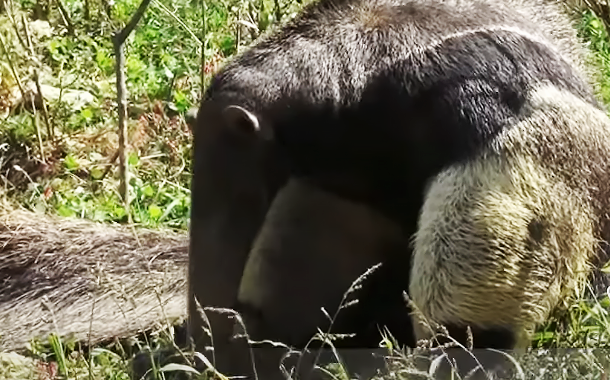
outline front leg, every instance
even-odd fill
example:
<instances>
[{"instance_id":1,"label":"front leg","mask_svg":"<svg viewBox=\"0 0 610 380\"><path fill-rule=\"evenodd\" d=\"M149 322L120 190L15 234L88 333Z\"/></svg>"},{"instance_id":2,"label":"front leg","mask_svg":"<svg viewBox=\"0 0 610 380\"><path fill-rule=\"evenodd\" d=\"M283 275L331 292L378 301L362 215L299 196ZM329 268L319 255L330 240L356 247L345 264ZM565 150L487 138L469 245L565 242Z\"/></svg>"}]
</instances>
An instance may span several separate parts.
<instances>
[{"instance_id":1,"label":"front leg","mask_svg":"<svg viewBox=\"0 0 610 380\"><path fill-rule=\"evenodd\" d=\"M206 331L207 326L197 309L197 302L203 307L232 308L235 302L244 267L253 241L261 225L278 186L282 183L282 175L278 167L279 162L273 154L271 142L265 141L256 134L239 133L229 125L223 115L215 112L220 108L210 103L199 113L194 130L194 147L190 236L189 271L189 298L188 307L190 335L194 341L196 349L200 352L213 343L217 368L223 373L236 367L236 358L229 359L230 338L234 330L234 320L215 312L205 311L211 326L213 338L212 343ZM205 354L211 360L211 355Z\"/></svg>"}]
</instances>

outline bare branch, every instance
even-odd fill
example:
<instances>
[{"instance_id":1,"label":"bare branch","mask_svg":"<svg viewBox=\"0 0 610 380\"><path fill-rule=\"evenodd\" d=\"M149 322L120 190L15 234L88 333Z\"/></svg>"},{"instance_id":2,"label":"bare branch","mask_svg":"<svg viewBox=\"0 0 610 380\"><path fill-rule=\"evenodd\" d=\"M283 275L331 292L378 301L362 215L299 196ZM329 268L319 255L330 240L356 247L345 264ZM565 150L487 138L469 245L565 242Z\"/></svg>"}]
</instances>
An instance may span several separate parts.
<instances>
[{"instance_id":1,"label":"bare branch","mask_svg":"<svg viewBox=\"0 0 610 380\"><path fill-rule=\"evenodd\" d=\"M120 31L113 34L112 38L116 60L115 70L116 74L118 114L119 154L120 186L119 190L123 199L124 204L129 223L131 223L131 214L129 206L130 202L129 197L129 173L127 169L127 151L126 146L127 128L126 124L127 114L127 91L125 81L125 57L123 47L125 41L129 35L135 28L150 3L151 0L143 0L127 26Z\"/></svg>"},{"instance_id":2,"label":"bare branch","mask_svg":"<svg viewBox=\"0 0 610 380\"><path fill-rule=\"evenodd\" d=\"M74 31L75 31L73 24L67 11L60 0L55 0L59 10L59 12L66 27L71 35L74 35Z\"/></svg>"},{"instance_id":3,"label":"bare branch","mask_svg":"<svg viewBox=\"0 0 610 380\"><path fill-rule=\"evenodd\" d=\"M119 45L122 45L131 32L133 31L149 5L151 0L143 0L135 13L130 21L120 32L116 33L113 37L113 41L119 42Z\"/></svg>"}]
</instances>

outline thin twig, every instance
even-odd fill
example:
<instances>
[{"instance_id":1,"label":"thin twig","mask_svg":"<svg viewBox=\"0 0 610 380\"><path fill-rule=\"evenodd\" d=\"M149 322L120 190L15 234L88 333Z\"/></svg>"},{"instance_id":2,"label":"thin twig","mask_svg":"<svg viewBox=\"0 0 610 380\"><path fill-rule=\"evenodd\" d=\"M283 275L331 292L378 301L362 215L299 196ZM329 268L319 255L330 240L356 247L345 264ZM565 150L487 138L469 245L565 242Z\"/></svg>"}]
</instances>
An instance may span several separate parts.
<instances>
[{"instance_id":1,"label":"thin twig","mask_svg":"<svg viewBox=\"0 0 610 380\"><path fill-rule=\"evenodd\" d=\"M67 11L60 0L55 0L55 1L57 5L64 24L68 30L69 34L74 35L74 31L75 31L73 24Z\"/></svg>"},{"instance_id":2,"label":"thin twig","mask_svg":"<svg viewBox=\"0 0 610 380\"><path fill-rule=\"evenodd\" d=\"M28 26L24 15L22 15L22 21L26 38L27 44L26 49L29 50L30 54L29 60L34 63L33 76L37 90L38 97L40 100L41 108L47 131L47 137L50 141L54 142L54 132L52 128L49 120L49 116L45 100L42 91L39 76L39 70L38 65L39 63L35 56L34 52L33 45ZM44 161L44 155L43 157L43 163Z\"/></svg>"},{"instance_id":3,"label":"thin twig","mask_svg":"<svg viewBox=\"0 0 610 380\"><path fill-rule=\"evenodd\" d=\"M25 100L26 96L26 93L17 74L16 70L10 57L7 49L6 46L2 33L0 33L0 46L2 49L7 59L9 66L18 86L24 100Z\"/></svg>"},{"instance_id":4,"label":"thin twig","mask_svg":"<svg viewBox=\"0 0 610 380\"><path fill-rule=\"evenodd\" d=\"M47 109L46 102L44 99L39 78L39 72L37 68L36 68L33 75L37 89L38 95L41 103L41 107L43 116L47 130L48 138L51 142L55 141L54 131L51 125Z\"/></svg>"},{"instance_id":5,"label":"thin twig","mask_svg":"<svg viewBox=\"0 0 610 380\"><path fill-rule=\"evenodd\" d=\"M21 36L11 10L9 10L8 4L6 4L5 0L1 0L4 4L6 10L6 14L9 19L17 37L21 45L25 48L27 48L27 47Z\"/></svg>"},{"instance_id":6,"label":"thin twig","mask_svg":"<svg viewBox=\"0 0 610 380\"><path fill-rule=\"evenodd\" d=\"M87 22L90 22L91 17L90 16L90 0L85 0L84 3L84 17Z\"/></svg>"},{"instance_id":7,"label":"thin twig","mask_svg":"<svg viewBox=\"0 0 610 380\"><path fill-rule=\"evenodd\" d=\"M163 4L157 0L153 0L154 5L158 6L160 8L165 12L183 27L185 31L191 35L196 41L196 42L200 44L202 43L201 41L196 35L179 17L177 17L175 13L171 11Z\"/></svg>"},{"instance_id":8,"label":"thin twig","mask_svg":"<svg viewBox=\"0 0 610 380\"><path fill-rule=\"evenodd\" d=\"M32 120L37 134L38 142L39 140L40 154L42 163L46 163L45 158L42 139L39 125L37 115L35 101L34 97L31 97L32 115Z\"/></svg>"},{"instance_id":9,"label":"thin twig","mask_svg":"<svg viewBox=\"0 0 610 380\"><path fill-rule=\"evenodd\" d=\"M108 165L102 174L101 178L100 176L100 181L107 175L116 161L119 156L120 150L117 150L113 155L109 161L109 163Z\"/></svg>"},{"instance_id":10,"label":"thin twig","mask_svg":"<svg viewBox=\"0 0 610 380\"><path fill-rule=\"evenodd\" d=\"M34 55L33 45L29 31L28 25L24 14L22 14L22 22L24 30L26 36L27 46L26 48L28 48L32 58L34 58L35 54Z\"/></svg>"},{"instance_id":11,"label":"thin twig","mask_svg":"<svg viewBox=\"0 0 610 380\"><path fill-rule=\"evenodd\" d=\"M150 3L151 0L143 0L135 13L127 25L121 30L113 34L112 38L116 60L115 70L116 72L117 98L119 118L119 167L121 176L120 185L120 191L124 204L129 223L131 223L131 214L129 206L129 173L126 166L127 162L126 142L127 134L126 120L127 118L127 91L125 81L125 57L123 49L123 45L128 36L135 28Z\"/></svg>"}]
</instances>

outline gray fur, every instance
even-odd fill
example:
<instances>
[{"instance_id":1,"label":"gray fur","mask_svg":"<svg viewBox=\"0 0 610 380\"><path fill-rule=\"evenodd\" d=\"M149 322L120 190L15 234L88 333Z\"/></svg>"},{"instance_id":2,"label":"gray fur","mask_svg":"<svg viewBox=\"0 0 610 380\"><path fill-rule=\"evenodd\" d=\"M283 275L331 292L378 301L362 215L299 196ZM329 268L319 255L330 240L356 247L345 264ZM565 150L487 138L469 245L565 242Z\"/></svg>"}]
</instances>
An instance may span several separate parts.
<instances>
[{"instance_id":1,"label":"gray fur","mask_svg":"<svg viewBox=\"0 0 610 380\"><path fill-rule=\"evenodd\" d=\"M519 122L531 90L545 84L570 93L599 110L585 63L588 57L568 19L554 0L323 0L306 7L296 19L269 34L227 64L212 80L200 108L194 131L194 162L190 270L190 312L192 332L200 348L202 321L195 316L194 298L207 306L230 307L239 299L252 326L259 326L257 336L278 336L298 343L311 336L309 320L298 326L289 321L280 321L281 308L310 317L316 308L336 305L347 280L333 281L327 271L319 281L338 286L310 297L306 285L288 301L278 279L303 278L301 274L287 272L281 264L286 257L306 256L299 244L326 252L328 235L320 236L315 228L300 228L299 217L305 217L309 226L326 225L328 216L297 204L283 209L273 202L279 192L284 197L299 196L295 187L285 187L292 179L307 181L325 192L353 203L354 210L346 209L344 217L359 213L362 225L370 224L377 212L403 230L405 240L415 232L427 185L443 170L459 162L474 161L489 144ZM229 106L239 106L255 117L258 128L239 128L252 133L234 133L236 127L222 113ZM410 261L408 249L401 255L379 251L374 244L369 253L408 277ZM233 327L229 322L216 330L215 343L227 341ZM369 230L367 240L383 239L385 232ZM256 295L259 288L279 296L276 300ZM349 248L353 234L338 234L345 246ZM213 284L223 290L216 295L206 292ZM327 261L337 261L350 252L339 252ZM282 275L271 279L269 268L274 267ZM313 254L308 268L321 265ZM362 203L376 212L362 212ZM271 312L273 323L263 323ZM399 278L392 286L404 286Z\"/></svg>"},{"instance_id":2,"label":"gray fur","mask_svg":"<svg viewBox=\"0 0 610 380\"><path fill-rule=\"evenodd\" d=\"M269 118L279 118L279 106L293 99L311 105L329 102L338 107L358 102L369 86L371 79L392 65L408 57L419 58L412 68L416 70L427 63L425 55L444 41L468 34L491 34L495 31L504 31L525 37L552 49L584 78L589 77L589 70L585 64L588 54L578 40L571 21L556 0L423 0L368 0L364 1L336 0L323 0L314 3L304 9L296 19L262 39L227 64L215 77L207 94L216 100L240 105L257 114L272 127L274 120L265 120L268 113ZM425 74L414 71L404 78L404 86L416 88L426 82ZM437 57L440 65L452 65L451 57Z\"/></svg>"},{"instance_id":3,"label":"gray fur","mask_svg":"<svg viewBox=\"0 0 610 380\"><path fill-rule=\"evenodd\" d=\"M174 323L186 317L186 307L188 243L186 234L169 231L151 231L139 228L134 230L121 226L114 226L83 220L53 217L26 211L1 208L0 217L0 350L25 350L30 338L46 340L49 334L54 332L65 338L73 338L85 344L96 344L116 338L127 338L169 322Z\"/></svg>"}]
</instances>

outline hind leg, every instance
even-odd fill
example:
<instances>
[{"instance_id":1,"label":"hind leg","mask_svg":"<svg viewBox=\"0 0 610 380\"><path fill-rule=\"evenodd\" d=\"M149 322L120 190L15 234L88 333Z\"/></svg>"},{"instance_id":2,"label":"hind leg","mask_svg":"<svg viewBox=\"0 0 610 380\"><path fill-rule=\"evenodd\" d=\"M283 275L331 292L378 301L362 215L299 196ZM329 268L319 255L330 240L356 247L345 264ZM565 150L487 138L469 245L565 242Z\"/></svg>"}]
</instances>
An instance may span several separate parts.
<instances>
[{"instance_id":1,"label":"hind leg","mask_svg":"<svg viewBox=\"0 0 610 380\"><path fill-rule=\"evenodd\" d=\"M490 154L471 162L450 167L435 178L426 197L414 242L414 256L410 289L411 297L424 318L446 326L465 344L465 329L469 325L475 334L473 344L477 347L511 348L529 345L529 340L536 327L541 324L569 290L574 288L581 273L585 273L587 254L593 250L594 236L590 213L578 196L555 176L545 170L534 158L527 155L498 155ZM416 334L419 339L429 337L430 333L417 323Z\"/></svg>"}]
</instances>

